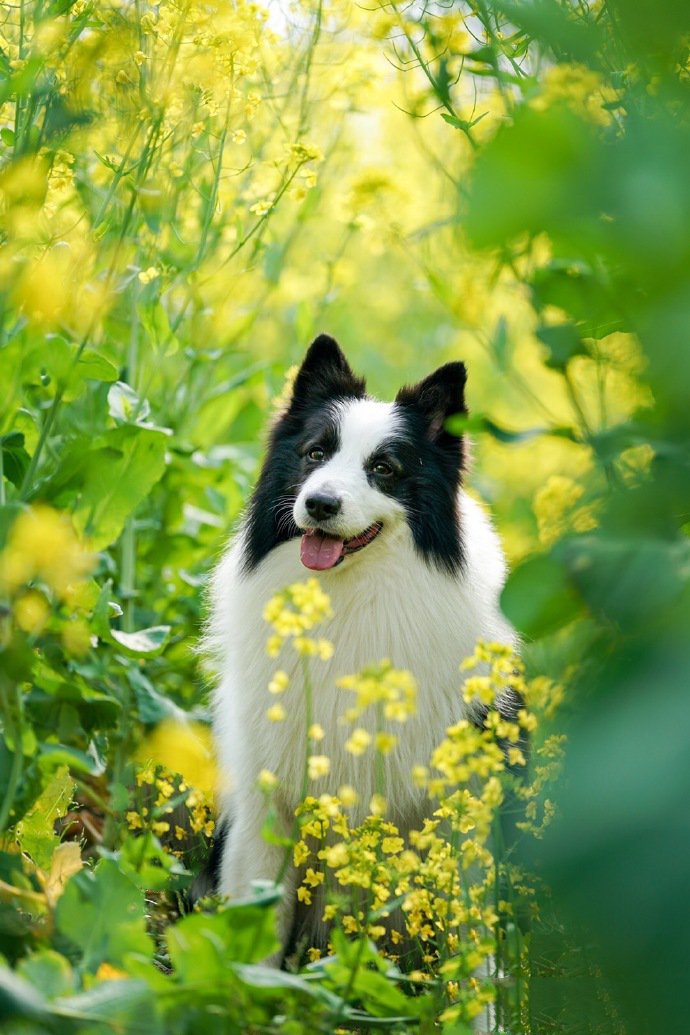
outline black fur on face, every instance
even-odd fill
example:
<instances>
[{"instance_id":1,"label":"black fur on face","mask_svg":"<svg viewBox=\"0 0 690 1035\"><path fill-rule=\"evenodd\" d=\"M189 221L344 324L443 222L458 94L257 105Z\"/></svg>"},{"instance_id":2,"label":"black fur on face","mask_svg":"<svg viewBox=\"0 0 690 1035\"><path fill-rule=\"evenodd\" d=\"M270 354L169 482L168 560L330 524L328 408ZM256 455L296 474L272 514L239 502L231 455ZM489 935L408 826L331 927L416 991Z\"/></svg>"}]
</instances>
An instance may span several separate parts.
<instances>
[{"instance_id":1,"label":"black fur on face","mask_svg":"<svg viewBox=\"0 0 690 1035\"><path fill-rule=\"evenodd\" d=\"M312 439L323 439L336 452L339 442L338 426L333 413L329 413L329 403L366 397L365 381L355 376L336 341L328 335L321 334L311 344L296 376L288 409L279 417L272 429L262 469L249 506L244 557L244 570L251 572L272 549L300 534L292 515L292 507L301 486L310 471L306 451Z\"/></svg>"},{"instance_id":2,"label":"black fur on face","mask_svg":"<svg viewBox=\"0 0 690 1035\"><path fill-rule=\"evenodd\" d=\"M457 495L464 463L464 443L462 437L447 431L445 425L450 417L467 414L464 398L466 370L462 362L454 362L443 366L416 385L401 388L396 397L396 408L402 417L405 433L398 448L412 452L404 466L406 474L396 495L405 508L409 525L418 550L441 569L456 575L462 564L462 547L457 508Z\"/></svg>"},{"instance_id":3,"label":"black fur on face","mask_svg":"<svg viewBox=\"0 0 690 1035\"><path fill-rule=\"evenodd\" d=\"M462 565L462 550L457 511L457 495L463 464L463 440L445 429L447 418L466 413L464 401L465 368L462 363L449 363L415 385L402 388L396 397L394 411L401 428L378 446L365 463L366 477L373 488L396 499L403 506L417 550L431 563L450 574L456 574ZM312 343L295 380L291 403L272 428L267 453L249 508L244 556L244 571L251 572L274 547L301 534L292 516L292 507L304 481L314 468L308 453L316 443L323 450L325 461L338 451L340 440L337 410L333 403L366 398L365 382L354 375L335 340L323 334Z\"/></svg>"}]
</instances>

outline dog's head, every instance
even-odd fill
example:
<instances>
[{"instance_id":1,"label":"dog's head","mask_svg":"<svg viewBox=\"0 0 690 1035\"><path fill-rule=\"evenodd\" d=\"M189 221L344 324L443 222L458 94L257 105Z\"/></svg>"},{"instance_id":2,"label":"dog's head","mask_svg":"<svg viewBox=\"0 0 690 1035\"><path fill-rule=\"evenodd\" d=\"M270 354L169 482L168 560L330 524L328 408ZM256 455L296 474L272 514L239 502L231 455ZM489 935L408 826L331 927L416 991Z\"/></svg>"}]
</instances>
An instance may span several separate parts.
<instances>
[{"instance_id":1,"label":"dog's head","mask_svg":"<svg viewBox=\"0 0 690 1035\"><path fill-rule=\"evenodd\" d=\"M418 384L400 389L394 403L379 402L367 396L364 381L353 372L335 340L323 334L312 343L296 376L289 405L274 425L265 462L250 507L246 545L246 564L250 570L277 544L301 536L300 557L306 568L323 571L339 567L405 522L410 529L415 546L428 561L450 572L456 571L462 558L456 504L463 463L463 440L445 429L450 416L466 413L464 401L465 368L462 363L447 363Z\"/></svg>"}]
</instances>

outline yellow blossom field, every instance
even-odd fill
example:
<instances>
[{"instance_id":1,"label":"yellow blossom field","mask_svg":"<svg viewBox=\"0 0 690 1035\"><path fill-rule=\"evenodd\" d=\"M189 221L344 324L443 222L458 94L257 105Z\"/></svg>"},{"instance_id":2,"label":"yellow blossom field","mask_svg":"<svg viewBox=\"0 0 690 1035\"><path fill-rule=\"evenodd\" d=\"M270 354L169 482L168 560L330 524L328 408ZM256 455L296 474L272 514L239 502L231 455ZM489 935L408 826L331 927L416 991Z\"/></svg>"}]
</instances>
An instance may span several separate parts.
<instances>
[{"instance_id":1,"label":"yellow blossom field","mask_svg":"<svg viewBox=\"0 0 690 1035\"><path fill-rule=\"evenodd\" d=\"M687 1030L683 996L690 956L687 904L690 696L690 10L669 0L284 0L12 0L0 12L0 1026L13 1033L288 1033L370 1032L517 1035L664 1035ZM286 586L264 606L266 650L276 669L257 706L268 729L298 707L304 712L302 799L288 837L275 820L276 774L264 768L258 782L270 816L264 834L302 874L296 897L330 926L328 952L306 945L282 969L270 968L281 876L239 903L209 896L188 912L187 892L209 858L224 775L214 762L208 701L212 665L200 652L207 577L251 493L269 424L285 405L306 346L322 330L336 337L375 395L385 399L447 361L466 362L469 415L447 427L469 441L468 491L493 513L510 565L501 607L520 635L519 657L503 643L479 642L458 673L458 720L409 777L430 803L422 824L404 837L387 808L388 761L417 705L415 674L382 657L339 681L347 758L376 772L373 794L352 782L325 793L332 764L311 707L320 669L336 650L325 629L338 616L318 578ZM510 722L491 706L510 687L525 704ZM483 730L461 717L470 700L488 710Z\"/></svg>"}]
</instances>

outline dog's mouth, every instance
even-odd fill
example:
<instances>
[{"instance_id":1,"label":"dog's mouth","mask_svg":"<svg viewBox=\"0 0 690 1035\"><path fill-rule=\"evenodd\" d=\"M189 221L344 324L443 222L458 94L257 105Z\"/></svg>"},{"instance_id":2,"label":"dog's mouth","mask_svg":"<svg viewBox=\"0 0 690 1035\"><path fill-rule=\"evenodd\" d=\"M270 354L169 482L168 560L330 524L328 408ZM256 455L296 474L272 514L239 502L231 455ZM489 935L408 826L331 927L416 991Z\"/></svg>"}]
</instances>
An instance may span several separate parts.
<instances>
[{"instance_id":1,"label":"dog's mouth","mask_svg":"<svg viewBox=\"0 0 690 1035\"><path fill-rule=\"evenodd\" d=\"M357 552L371 543L379 534L384 526L381 522L376 522L355 536L347 539L332 535L317 528L305 530L301 538L300 557L302 562L307 568L318 571L330 569L341 563L347 555Z\"/></svg>"}]
</instances>

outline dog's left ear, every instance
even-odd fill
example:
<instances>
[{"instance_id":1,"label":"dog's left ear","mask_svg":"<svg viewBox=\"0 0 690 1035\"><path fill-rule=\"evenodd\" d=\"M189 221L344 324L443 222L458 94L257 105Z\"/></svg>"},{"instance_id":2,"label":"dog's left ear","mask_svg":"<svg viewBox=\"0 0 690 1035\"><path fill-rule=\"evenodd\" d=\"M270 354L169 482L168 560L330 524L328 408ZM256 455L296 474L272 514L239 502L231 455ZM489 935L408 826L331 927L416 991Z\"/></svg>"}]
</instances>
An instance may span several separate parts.
<instances>
[{"instance_id":1,"label":"dog's left ear","mask_svg":"<svg viewBox=\"0 0 690 1035\"><path fill-rule=\"evenodd\" d=\"M445 422L452 416L467 414L464 396L464 391L467 375L465 365L461 362L451 362L441 367L426 378L415 385L403 387L396 396L396 401L401 407L410 408L418 413L426 420L428 437L434 442L459 442L458 435L452 435L445 430Z\"/></svg>"}]
</instances>

